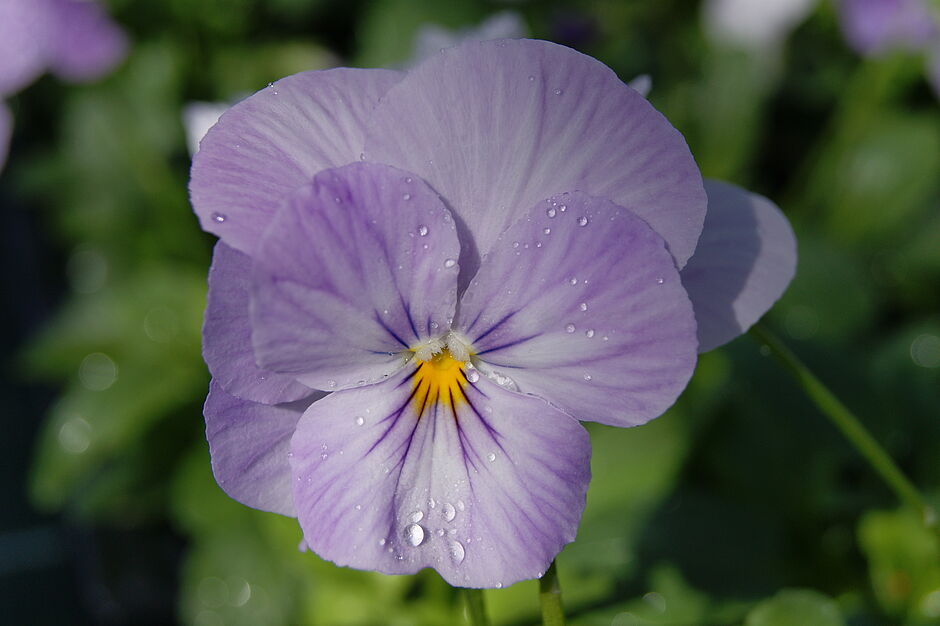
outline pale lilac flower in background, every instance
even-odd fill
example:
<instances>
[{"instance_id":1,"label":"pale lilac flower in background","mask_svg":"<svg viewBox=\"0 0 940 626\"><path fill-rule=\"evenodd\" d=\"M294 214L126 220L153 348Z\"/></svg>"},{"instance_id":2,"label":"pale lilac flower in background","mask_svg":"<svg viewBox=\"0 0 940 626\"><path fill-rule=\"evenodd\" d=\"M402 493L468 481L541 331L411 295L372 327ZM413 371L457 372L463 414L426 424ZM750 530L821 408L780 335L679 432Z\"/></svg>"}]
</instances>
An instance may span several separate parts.
<instances>
[{"instance_id":1,"label":"pale lilac flower in background","mask_svg":"<svg viewBox=\"0 0 940 626\"><path fill-rule=\"evenodd\" d=\"M772 49L780 45L793 30L810 14L817 4L819 0L706 0L702 6L704 24L706 32L712 39L734 46L759 51Z\"/></svg>"},{"instance_id":2,"label":"pale lilac flower in background","mask_svg":"<svg viewBox=\"0 0 940 626\"><path fill-rule=\"evenodd\" d=\"M877 57L896 50L924 53L928 80L940 98L940 16L937 9L924 0L840 0L839 4L841 25L847 41L858 52L866 56Z\"/></svg>"},{"instance_id":3,"label":"pale lilac flower in background","mask_svg":"<svg viewBox=\"0 0 940 626\"><path fill-rule=\"evenodd\" d=\"M220 236L211 266L203 352L213 378L205 411L214 474L225 492L249 506L297 517L309 549L337 564L401 575L432 566L453 586L497 587L540 576L577 530L590 476L590 443L578 419L625 427L641 424L665 412L686 386L699 352L726 343L752 325L784 291L795 270L795 241L786 219L772 203L728 184L703 181L681 135L645 99L599 62L562 46L537 40L470 42L436 54L410 72L342 69L302 73L283 79L232 107L205 136L193 161L190 197L203 228Z\"/></svg>"},{"instance_id":4,"label":"pale lilac flower in background","mask_svg":"<svg viewBox=\"0 0 940 626\"><path fill-rule=\"evenodd\" d=\"M187 146L192 157L198 151L199 143L211 127L216 124L221 116L231 105L223 102L214 102L195 101L185 104L182 113L182 120L187 142Z\"/></svg>"},{"instance_id":5,"label":"pale lilac flower in background","mask_svg":"<svg viewBox=\"0 0 940 626\"><path fill-rule=\"evenodd\" d=\"M47 70L68 82L83 82L95 80L110 72L126 55L127 40L122 30L111 21L101 6L90 0L0 0L0 98L6 98L30 84ZM4 138L4 113L0 113L0 168L6 153ZM8 140L10 122L7 118L6 136Z\"/></svg>"},{"instance_id":6,"label":"pale lilac flower in background","mask_svg":"<svg viewBox=\"0 0 940 626\"><path fill-rule=\"evenodd\" d=\"M528 29L522 17L514 11L503 11L490 16L476 26L455 30L451 30L435 24L426 24L421 26L415 36L413 54L408 66L414 66L437 53L443 49L450 48L465 42L523 38L528 35Z\"/></svg>"}]
</instances>

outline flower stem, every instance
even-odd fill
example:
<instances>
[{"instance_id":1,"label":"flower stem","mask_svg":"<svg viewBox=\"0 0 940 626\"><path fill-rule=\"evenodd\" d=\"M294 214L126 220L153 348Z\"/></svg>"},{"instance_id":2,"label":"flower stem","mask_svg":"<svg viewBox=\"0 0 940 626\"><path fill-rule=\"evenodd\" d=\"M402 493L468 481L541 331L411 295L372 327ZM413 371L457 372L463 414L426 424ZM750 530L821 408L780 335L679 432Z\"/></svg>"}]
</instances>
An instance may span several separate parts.
<instances>
[{"instance_id":1,"label":"flower stem","mask_svg":"<svg viewBox=\"0 0 940 626\"><path fill-rule=\"evenodd\" d=\"M467 588L463 590L467 605L469 620L471 626L489 626L490 623L486 616L485 605L483 590Z\"/></svg>"},{"instance_id":2,"label":"flower stem","mask_svg":"<svg viewBox=\"0 0 940 626\"><path fill-rule=\"evenodd\" d=\"M809 397L841 432L902 502L918 512L927 528L936 526L936 514L926 503L922 495L898 467L889 455L851 411L799 360L797 356L763 325L759 323L751 327L750 334L769 349L777 359L794 377Z\"/></svg>"},{"instance_id":3,"label":"flower stem","mask_svg":"<svg viewBox=\"0 0 940 626\"><path fill-rule=\"evenodd\" d=\"M543 577L540 580L540 601L543 626L565 626L565 618L561 598L561 590L557 572L556 563L553 561Z\"/></svg>"}]
</instances>

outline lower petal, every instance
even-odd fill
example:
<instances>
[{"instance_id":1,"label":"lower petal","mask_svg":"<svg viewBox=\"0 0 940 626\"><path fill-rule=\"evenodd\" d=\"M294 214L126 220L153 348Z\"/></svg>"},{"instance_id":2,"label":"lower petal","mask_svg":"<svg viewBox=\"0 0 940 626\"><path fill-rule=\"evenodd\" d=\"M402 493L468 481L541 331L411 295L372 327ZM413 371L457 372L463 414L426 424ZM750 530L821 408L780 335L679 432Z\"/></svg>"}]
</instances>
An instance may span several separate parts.
<instances>
[{"instance_id":1,"label":"lower petal","mask_svg":"<svg viewBox=\"0 0 940 626\"><path fill-rule=\"evenodd\" d=\"M695 253L680 274L694 307L698 330L699 352L706 352L731 340L743 333L765 313L783 293L794 276L796 265L796 243L791 227L782 212L770 200L726 183L710 180L705 182L709 200L705 225Z\"/></svg>"},{"instance_id":2,"label":"lower petal","mask_svg":"<svg viewBox=\"0 0 940 626\"><path fill-rule=\"evenodd\" d=\"M393 574L409 574L432 566L452 586L497 587L541 576L557 553L575 537L590 476L590 445L586 431L573 419L537 398L509 392L484 378L458 379L459 391L438 397L421 393L413 370L375 386L338 392L311 406L301 419L291 445L295 505L307 543L317 554L338 564Z\"/></svg>"},{"instance_id":3,"label":"lower petal","mask_svg":"<svg viewBox=\"0 0 940 626\"><path fill-rule=\"evenodd\" d=\"M205 404L206 434L210 449L213 472L220 487L232 498L250 507L294 517L289 464L289 444L297 423L306 408L314 401L326 395L318 392L308 398L294 403L269 406L240 399L226 393L217 382L213 381Z\"/></svg>"}]
</instances>

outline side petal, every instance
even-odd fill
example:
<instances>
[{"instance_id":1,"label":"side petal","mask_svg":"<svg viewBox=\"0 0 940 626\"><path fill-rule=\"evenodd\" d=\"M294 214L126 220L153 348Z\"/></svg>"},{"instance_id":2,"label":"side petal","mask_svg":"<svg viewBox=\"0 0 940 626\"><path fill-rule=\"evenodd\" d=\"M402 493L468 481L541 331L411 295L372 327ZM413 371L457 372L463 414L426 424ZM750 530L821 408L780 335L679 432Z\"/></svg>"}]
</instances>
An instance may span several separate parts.
<instances>
[{"instance_id":1,"label":"side petal","mask_svg":"<svg viewBox=\"0 0 940 626\"><path fill-rule=\"evenodd\" d=\"M537 398L511 393L482 378L471 384L461 377L462 391L449 402L416 403L415 386L408 373L375 386L336 393L314 405L303 415L291 444L295 504L306 541L317 554L340 565L404 575L431 566L452 586L497 587L541 576L562 546L574 540L590 476L590 443L586 432L576 421Z\"/></svg>"},{"instance_id":2,"label":"side petal","mask_svg":"<svg viewBox=\"0 0 940 626\"><path fill-rule=\"evenodd\" d=\"M733 339L746 331L780 298L794 276L797 257L795 237L788 221L781 211L768 199L724 182L708 180L706 184L709 203L704 229L695 254L681 272L682 282L692 300L698 327L699 352L706 352Z\"/></svg>"},{"instance_id":3,"label":"side petal","mask_svg":"<svg viewBox=\"0 0 940 626\"><path fill-rule=\"evenodd\" d=\"M56 33L51 52L50 65L52 71L65 80L76 82L92 81L108 73L125 58L128 47L127 37L98 3L92 0L53 0L56 16Z\"/></svg>"},{"instance_id":4,"label":"side petal","mask_svg":"<svg viewBox=\"0 0 940 626\"><path fill-rule=\"evenodd\" d=\"M249 309L250 300L251 258L219 241L214 248L212 265L209 272L207 305L203 327L203 356L216 383L230 394L249 401L270 404L289 402L309 396L314 391L291 377L258 368L252 345Z\"/></svg>"},{"instance_id":5,"label":"side petal","mask_svg":"<svg viewBox=\"0 0 940 626\"><path fill-rule=\"evenodd\" d=\"M681 134L639 94L625 85L610 69L594 59L560 45L534 40L504 40L468 43L443 51L414 70L390 90L375 111L366 136L366 157L418 173L442 195L465 226L481 254L486 253L499 234L536 202L557 193L575 189L607 198L643 217L664 239L680 267L692 254L704 219L706 200L699 172ZM477 259L462 258L466 271L474 270Z\"/></svg>"},{"instance_id":6,"label":"side petal","mask_svg":"<svg viewBox=\"0 0 940 626\"><path fill-rule=\"evenodd\" d=\"M696 361L696 331L692 306L661 238L639 217L607 200L572 191L541 202L502 235L482 263L460 303L458 330L470 343L482 369L499 381L512 381L519 391L538 395L580 419L620 426L638 425L663 413L675 400L689 381Z\"/></svg>"},{"instance_id":7,"label":"side petal","mask_svg":"<svg viewBox=\"0 0 940 626\"><path fill-rule=\"evenodd\" d=\"M292 375L313 388L332 390L374 382L394 373L410 356L408 349L443 333L454 315L459 249L454 223L439 197L421 179L392 167L370 163L356 163L317 174L312 186L303 189L277 214L255 254L252 302L252 334L256 358L261 367Z\"/></svg>"},{"instance_id":8,"label":"side petal","mask_svg":"<svg viewBox=\"0 0 940 626\"><path fill-rule=\"evenodd\" d=\"M45 70L50 49L54 40L55 26L54 14L48 0L3 0L0 4L0 97L15 93L30 83Z\"/></svg>"},{"instance_id":9,"label":"side petal","mask_svg":"<svg viewBox=\"0 0 940 626\"><path fill-rule=\"evenodd\" d=\"M209 444L213 473L220 487L232 498L250 507L294 517L289 457L289 443L299 419L310 404L326 394L318 393L297 403L269 406L246 401L227 394L217 382L213 381L204 408L206 423L206 436Z\"/></svg>"},{"instance_id":10,"label":"side petal","mask_svg":"<svg viewBox=\"0 0 940 626\"><path fill-rule=\"evenodd\" d=\"M360 160L363 142L363 126L378 100L402 75L397 72L385 70L336 69L300 73L280 80L229 109L205 136L193 161L190 185L191 200L203 229L217 235L234 248L251 254L271 218L296 189L309 183L316 172Z\"/></svg>"}]
</instances>

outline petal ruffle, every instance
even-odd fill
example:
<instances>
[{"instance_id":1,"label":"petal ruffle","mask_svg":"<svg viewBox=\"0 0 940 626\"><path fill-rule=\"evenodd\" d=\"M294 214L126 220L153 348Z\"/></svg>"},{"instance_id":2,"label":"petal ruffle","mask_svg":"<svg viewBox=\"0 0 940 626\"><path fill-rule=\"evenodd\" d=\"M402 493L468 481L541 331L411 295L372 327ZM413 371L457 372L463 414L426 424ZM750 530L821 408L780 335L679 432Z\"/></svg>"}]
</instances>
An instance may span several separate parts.
<instances>
[{"instance_id":1,"label":"petal ruffle","mask_svg":"<svg viewBox=\"0 0 940 626\"><path fill-rule=\"evenodd\" d=\"M252 345L249 309L250 296L251 258L219 241L214 248L213 259L208 278L208 297L203 329L203 356L216 383L228 393L243 399L270 405L298 400L312 394L313 390L300 383L294 378L258 368Z\"/></svg>"},{"instance_id":2,"label":"petal ruffle","mask_svg":"<svg viewBox=\"0 0 940 626\"><path fill-rule=\"evenodd\" d=\"M508 392L484 378L463 385L463 392L453 404L433 402L417 417L413 379L405 372L376 386L336 393L310 407L300 421L291 444L295 504L306 541L317 554L338 564L396 574L413 573L424 567L434 567L450 585L472 587L496 587L540 576L560 549L575 537L590 476L590 444L586 431L574 420L538 398Z\"/></svg>"},{"instance_id":3,"label":"petal ruffle","mask_svg":"<svg viewBox=\"0 0 940 626\"><path fill-rule=\"evenodd\" d=\"M126 56L128 44L125 34L110 18L104 9L94 1L82 0L53 0L56 15L57 33L51 47L49 60L52 71L65 80L76 82L95 80L112 70Z\"/></svg>"},{"instance_id":4,"label":"petal ruffle","mask_svg":"<svg viewBox=\"0 0 940 626\"><path fill-rule=\"evenodd\" d=\"M375 382L398 370L410 356L407 350L444 332L453 317L456 299L459 246L453 220L437 194L418 178L386 165L358 163L318 173L312 186L303 189L276 215L255 255L252 300L252 338L259 366L293 376L313 388L332 390Z\"/></svg>"},{"instance_id":5,"label":"petal ruffle","mask_svg":"<svg viewBox=\"0 0 940 626\"><path fill-rule=\"evenodd\" d=\"M485 42L472 42L444 51L419 66L389 90L373 114L366 137L366 158L418 173L444 197L471 235L462 238L464 270L472 273L478 260L465 243L472 238L480 254L485 253L500 234L533 204L553 194L575 189L607 198L643 217L662 237L681 268L694 250L704 218L706 202L700 174L681 134L639 94L622 83L612 71L598 61L559 45L537 40L504 40Z\"/></svg>"},{"instance_id":6,"label":"petal ruffle","mask_svg":"<svg viewBox=\"0 0 940 626\"><path fill-rule=\"evenodd\" d=\"M262 405L239 399L226 393L217 382L213 381L205 404L206 435L210 448L213 472L220 487L232 498L250 507L294 517L289 458L289 444L298 420L312 402L326 395L318 392L302 401L274 406Z\"/></svg>"},{"instance_id":7,"label":"petal ruffle","mask_svg":"<svg viewBox=\"0 0 940 626\"><path fill-rule=\"evenodd\" d=\"M297 188L309 183L316 172L360 160L365 121L380 98L402 75L398 72L374 69L335 69L300 73L283 79L232 107L206 135L193 161L190 186L191 200L203 229L216 234L232 247L251 254L277 210Z\"/></svg>"},{"instance_id":8,"label":"petal ruffle","mask_svg":"<svg viewBox=\"0 0 940 626\"><path fill-rule=\"evenodd\" d=\"M730 184L707 179L706 184L709 203L704 229L695 253L681 273L682 282L692 300L698 327L699 352L706 352L727 342L746 331L780 298L794 276L797 256L795 237L788 221L779 208L767 199Z\"/></svg>"},{"instance_id":9,"label":"petal ruffle","mask_svg":"<svg viewBox=\"0 0 940 626\"><path fill-rule=\"evenodd\" d=\"M638 425L663 413L675 400L689 381L696 361L696 330L693 310L663 240L641 218L606 200L573 191L540 203L502 235L483 262L460 303L458 330L472 344L472 351L496 380L511 379L520 391L538 395L580 419L620 426Z\"/></svg>"}]
</instances>

